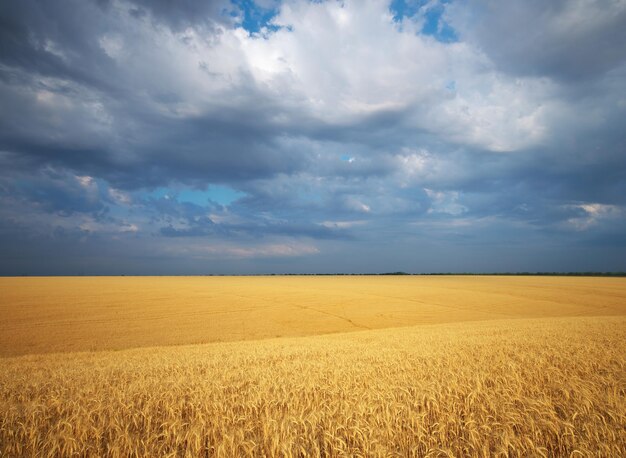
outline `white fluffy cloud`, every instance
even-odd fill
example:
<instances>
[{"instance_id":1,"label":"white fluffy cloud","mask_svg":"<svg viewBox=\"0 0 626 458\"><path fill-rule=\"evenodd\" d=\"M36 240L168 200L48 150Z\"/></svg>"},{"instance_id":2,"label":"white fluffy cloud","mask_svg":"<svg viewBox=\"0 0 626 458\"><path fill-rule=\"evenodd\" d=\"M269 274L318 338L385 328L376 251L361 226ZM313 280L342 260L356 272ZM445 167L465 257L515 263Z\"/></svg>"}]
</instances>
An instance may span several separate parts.
<instances>
[{"instance_id":1,"label":"white fluffy cloud","mask_svg":"<svg viewBox=\"0 0 626 458\"><path fill-rule=\"evenodd\" d=\"M418 131L425 130L458 143L497 151L514 151L540 143L550 125L546 118L551 102L552 87L546 79L531 77L511 77L499 72L481 50L464 43L442 43L418 32L419 21L394 22L388 3L383 0L310 2L298 0L285 2L271 22L272 27L252 35L243 29L219 25L217 29L189 28L175 31L156 25L148 16L139 20L131 16L118 2L118 14L132 32L123 38L118 34L108 33L99 38L103 51L123 69L127 84L144 89L136 97L165 116L186 118L227 107L241 107L250 95L241 88L249 88L283 110L267 116L277 124L288 125L293 122L286 113L295 112L327 124L349 124L379 113L408 112L405 129Z\"/></svg>"}]
</instances>

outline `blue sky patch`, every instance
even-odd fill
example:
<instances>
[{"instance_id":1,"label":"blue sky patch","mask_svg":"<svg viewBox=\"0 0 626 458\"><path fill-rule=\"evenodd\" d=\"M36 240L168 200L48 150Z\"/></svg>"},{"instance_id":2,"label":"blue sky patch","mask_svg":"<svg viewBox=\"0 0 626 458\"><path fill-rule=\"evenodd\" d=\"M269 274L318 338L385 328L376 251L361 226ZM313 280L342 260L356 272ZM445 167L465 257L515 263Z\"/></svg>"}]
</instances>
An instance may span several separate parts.
<instances>
[{"instance_id":1,"label":"blue sky patch","mask_svg":"<svg viewBox=\"0 0 626 458\"><path fill-rule=\"evenodd\" d=\"M421 32L425 35L431 36L441 42L448 43L458 41L458 36L456 32L442 17L445 10L445 5L451 2L448 0L442 0L422 12L421 10L429 1L393 0L390 5L390 9L394 16L396 22L400 21L404 18L409 18L419 14L423 14L424 24Z\"/></svg>"},{"instance_id":2,"label":"blue sky patch","mask_svg":"<svg viewBox=\"0 0 626 458\"><path fill-rule=\"evenodd\" d=\"M344 154L340 156L340 160L346 162L350 162L348 163L354 162L355 158L354 157L347 154Z\"/></svg>"},{"instance_id":3,"label":"blue sky patch","mask_svg":"<svg viewBox=\"0 0 626 458\"><path fill-rule=\"evenodd\" d=\"M231 3L238 8L239 8L242 14L241 26L250 33L257 33L264 27L274 31L279 28L270 23L273 17L275 17L278 12L277 8L265 8L258 5L252 0L231 0Z\"/></svg>"}]
</instances>

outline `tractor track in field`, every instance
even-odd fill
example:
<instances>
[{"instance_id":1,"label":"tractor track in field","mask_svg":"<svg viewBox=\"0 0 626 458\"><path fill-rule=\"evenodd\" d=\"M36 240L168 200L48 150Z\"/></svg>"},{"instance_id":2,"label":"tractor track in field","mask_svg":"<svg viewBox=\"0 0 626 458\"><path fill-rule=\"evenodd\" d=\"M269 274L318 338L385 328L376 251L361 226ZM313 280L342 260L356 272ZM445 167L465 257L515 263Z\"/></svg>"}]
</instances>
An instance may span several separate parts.
<instances>
[{"instance_id":1,"label":"tractor track in field","mask_svg":"<svg viewBox=\"0 0 626 458\"><path fill-rule=\"evenodd\" d=\"M337 314L317 309L312 307L300 305L295 304L297 307L304 310L309 310L314 311L318 313L327 315L335 317L347 322L353 326L362 329L367 330L371 330L372 328L365 325L360 324L356 323L351 319L342 315Z\"/></svg>"}]
</instances>

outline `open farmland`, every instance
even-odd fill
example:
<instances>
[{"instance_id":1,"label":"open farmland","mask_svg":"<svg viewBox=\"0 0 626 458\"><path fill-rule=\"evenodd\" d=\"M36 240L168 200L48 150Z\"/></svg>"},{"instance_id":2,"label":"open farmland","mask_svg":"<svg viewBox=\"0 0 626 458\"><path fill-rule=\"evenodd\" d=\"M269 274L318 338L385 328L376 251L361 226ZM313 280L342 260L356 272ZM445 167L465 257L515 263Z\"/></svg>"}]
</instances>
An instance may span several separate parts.
<instances>
[{"instance_id":1,"label":"open farmland","mask_svg":"<svg viewBox=\"0 0 626 458\"><path fill-rule=\"evenodd\" d=\"M522 277L453 277L369 276L295 277L70 277L0 278L0 356L50 352L113 350L128 348L262 339L276 337L313 335L361 330L454 322L515 318L626 315L626 279L614 278Z\"/></svg>"},{"instance_id":2,"label":"open farmland","mask_svg":"<svg viewBox=\"0 0 626 458\"><path fill-rule=\"evenodd\" d=\"M58 278L0 279L1 302L0 415L0 456L49 455L174 456L489 456L499 455L564 456L622 456L626 450L626 280L608 278L464 277L180 277L172 278Z\"/></svg>"}]
</instances>

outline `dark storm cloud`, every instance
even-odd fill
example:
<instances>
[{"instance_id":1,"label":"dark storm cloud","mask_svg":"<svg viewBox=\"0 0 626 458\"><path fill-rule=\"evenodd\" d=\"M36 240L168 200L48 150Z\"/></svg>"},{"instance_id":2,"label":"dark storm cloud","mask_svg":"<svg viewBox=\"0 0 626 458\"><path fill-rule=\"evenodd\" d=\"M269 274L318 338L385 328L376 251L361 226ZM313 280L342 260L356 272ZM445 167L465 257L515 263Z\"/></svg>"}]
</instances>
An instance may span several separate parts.
<instances>
[{"instance_id":1,"label":"dark storm cloud","mask_svg":"<svg viewBox=\"0 0 626 458\"><path fill-rule=\"evenodd\" d=\"M40 75L66 79L95 88L111 92L117 89L109 78L114 69L112 64L97 42L96 37L107 26L107 22L94 2L63 1L53 2L26 0L18 2L3 2L0 6L0 61L4 68L2 73L20 71L30 75Z\"/></svg>"},{"instance_id":2,"label":"dark storm cloud","mask_svg":"<svg viewBox=\"0 0 626 458\"><path fill-rule=\"evenodd\" d=\"M81 183L80 178L73 177L51 170L43 173L36 177L25 180L19 181L14 191L14 195L23 198L39 205L46 211L58 213L62 215L70 215L75 212L96 214L104 210L105 205L95 186L91 189L92 184L88 182Z\"/></svg>"},{"instance_id":3,"label":"dark storm cloud","mask_svg":"<svg viewBox=\"0 0 626 458\"><path fill-rule=\"evenodd\" d=\"M334 239L345 240L353 238L349 232L341 229L333 229L323 226L312 224L280 222L252 221L247 223L229 224L217 224L207 217L201 217L186 221L189 227L177 228L166 226L161 228L160 233L167 237L202 237L210 235L216 235L227 236L232 239L251 238L261 238L270 235L275 235L295 237L306 237L319 240Z\"/></svg>"},{"instance_id":4,"label":"dark storm cloud","mask_svg":"<svg viewBox=\"0 0 626 458\"><path fill-rule=\"evenodd\" d=\"M0 118L0 149L30 155L43 166L51 164L98 176L126 188L162 185L177 179L223 181L266 176L278 172L288 172L298 167L297 159L283 156L273 142L283 128L268 121L265 114L276 110L269 100L252 87L235 88L225 95L241 100L240 107L230 105L211 108L198 115L178 117L175 112L180 98L175 91L168 94L148 92L149 99L139 97L135 88L129 86L128 75L106 54L99 40L109 32L119 32L115 20L121 13L114 8L128 8L126 3L101 2L101 8L90 2L25 2L2 5L1 15L3 24L0 57L4 82L0 88L3 105L15 109L2 111ZM192 23L220 19L228 2L204 2L196 1L174 6L171 2L132 2L150 10L155 17L177 28ZM108 119L103 121L86 102L102 111ZM163 107L171 113L154 113L154 103ZM41 103L42 94L55 99L47 106Z\"/></svg>"},{"instance_id":5,"label":"dark storm cloud","mask_svg":"<svg viewBox=\"0 0 626 458\"><path fill-rule=\"evenodd\" d=\"M353 235L350 230L339 227L328 227L315 221L332 213L332 209L308 207L308 211L302 211L302 204L296 205L296 201L282 202L279 208L275 208L271 217L258 212L258 208L264 209L277 204L277 199L268 197L260 203L261 198L240 198L228 208L211 201L201 204L182 201L176 195L158 198L148 198L141 201L145 212L152 214L155 223L160 226L159 233L167 237L200 237L214 235L236 239L255 239L272 236L304 237L322 240L333 239L351 239ZM239 216L233 220L221 220L230 211Z\"/></svg>"},{"instance_id":6,"label":"dark storm cloud","mask_svg":"<svg viewBox=\"0 0 626 458\"><path fill-rule=\"evenodd\" d=\"M165 185L174 180L192 181L197 180L223 181L238 180L267 176L280 172L290 172L301 167L303 159L297 152L289 156L284 156L275 142L282 129L264 121L260 100L248 109L229 108L188 118L180 119L145 113L132 116L124 112L124 107L116 106L114 125L119 124L119 129L103 128L79 107L63 113L45 113L29 95L16 95L9 86L4 92L4 100L16 106L17 110L0 114L0 145L5 151L18 152L43 166L50 164L70 168L79 172L102 177L121 187L132 189L147 186Z\"/></svg>"},{"instance_id":7,"label":"dark storm cloud","mask_svg":"<svg viewBox=\"0 0 626 458\"><path fill-rule=\"evenodd\" d=\"M134 15L141 17L149 12L155 19L166 24L174 30L183 30L188 27L201 25L210 27L215 23L227 23L232 21L232 16L235 12L233 5L227 0L186 0L173 2L170 0L131 0L129 4L133 5L130 12Z\"/></svg>"},{"instance_id":8,"label":"dark storm cloud","mask_svg":"<svg viewBox=\"0 0 626 458\"><path fill-rule=\"evenodd\" d=\"M616 163L597 161L575 166L563 167L562 163L551 158L546 158L546 151L530 152L515 158L499 158L495 161L486 160L473 163L482 172L463 177L459 180L448 184L449 188L463 190L463 197L461 201L467 208L466 217L486 217L493 215L513 221L525 222L537 227L552 231L555 226L586 214L579 205L591 202L600 202L606 205L626 206L626 178L624 162ZM576 151L560 151L561 155L576 154ZM474 160L481 155L473 155Z\"/></svg>"},{"instance_id":9,"label":"dark storm cloud","mask_svg":"<svg viewBox=\"0 0 626 458\"><path fill-rule=\"evenodd\" d=\"M544 75L570 81L597 77L622 64L626 56L626 7L623 2L604 0L585 2L566 0L517 0L503 2L486 0L473 3L468 9L464 4L451 7L452 25L460 30L462 38L476 43L505 71L520 75Z\"/></svg>"}]
</instances>

